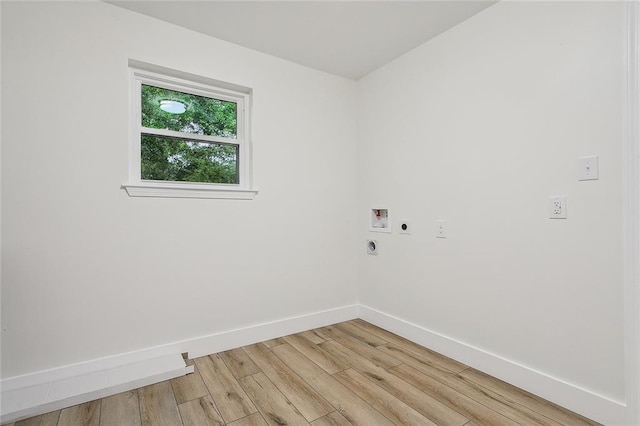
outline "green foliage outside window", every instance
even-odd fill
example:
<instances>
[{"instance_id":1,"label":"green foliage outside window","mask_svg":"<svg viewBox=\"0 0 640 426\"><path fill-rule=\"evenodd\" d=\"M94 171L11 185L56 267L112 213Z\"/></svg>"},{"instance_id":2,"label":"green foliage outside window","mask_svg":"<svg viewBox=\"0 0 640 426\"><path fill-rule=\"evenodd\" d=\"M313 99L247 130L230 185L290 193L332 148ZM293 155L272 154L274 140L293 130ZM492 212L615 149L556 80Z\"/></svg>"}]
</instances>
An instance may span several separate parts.
<instances>
[{"instance_id":1,"label":"green foliage outside window","mask_svg":"<svg viewBox=\"0 0 640 426\"><path fill-rule=\"evenodd\" d=\"M237 166L238 148L234 145L214 144L161 136L143 134L141 144L142 163L141 170L142 180L156 180L186 182L221 183L238 184L238 170Z\"/></svg>"},{"instance_id":2,"label":"green foliage outside window","mask_svg":"<svg viewBox=\"0 0 640 426\"><path fill-rule=\"evenodd\" d=\"M238 146L234 144L227 144L156 135L143 133L141 137L141 179L150 180L238 184ZM237 103L189 94L142 84L142 126L150 128L170 130L183 133L222 137L232 139L237 138ZM185 111L179 114L167 112L159 108L162 100L170 100L179 102L185 106Z\"/></svg>"}]
</instances>

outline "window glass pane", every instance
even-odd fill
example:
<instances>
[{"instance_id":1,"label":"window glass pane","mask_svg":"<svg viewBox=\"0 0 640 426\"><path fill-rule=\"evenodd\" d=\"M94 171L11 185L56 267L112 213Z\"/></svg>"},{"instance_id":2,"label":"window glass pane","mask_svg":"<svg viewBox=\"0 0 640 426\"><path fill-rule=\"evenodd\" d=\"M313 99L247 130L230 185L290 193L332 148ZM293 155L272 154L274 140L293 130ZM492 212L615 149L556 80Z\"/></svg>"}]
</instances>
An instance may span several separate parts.
<instances>
[{"instance_id":1,"label":"window glass pane","mask_svg":"<svg viewBox=\"0 0 640 426\"><path fill-rule=\"evenodd\" d=\"M148 180L238 184L238 146L226 144L216 144L154 135L142 134L141 145L141 179Z\"/></svg>"},{"instance_id":2,"label":"window glass pane","mask_svg":"<svg viewBox=\"0 0 640 426\"><path fill-rule=\"evenodd\" d=\"M157 129L164 129L181 132L229 138L237 138L237 103L185 93L143 84L141 100L142 114L142 126Z\"/></svg>"}]
</instances>

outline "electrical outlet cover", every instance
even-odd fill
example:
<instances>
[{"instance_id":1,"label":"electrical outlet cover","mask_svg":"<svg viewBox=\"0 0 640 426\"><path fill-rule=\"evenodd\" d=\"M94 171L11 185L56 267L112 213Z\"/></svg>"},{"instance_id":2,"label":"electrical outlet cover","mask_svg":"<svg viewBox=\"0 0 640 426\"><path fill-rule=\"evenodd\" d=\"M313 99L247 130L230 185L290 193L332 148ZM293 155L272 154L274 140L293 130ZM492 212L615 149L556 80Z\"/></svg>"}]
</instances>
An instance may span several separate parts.
<instances>
[{"instance_id":1,"label":"electrical outlet cover","mask_svg":"<svg viewBox=\"0 0 640 426\"><path fill-rule=\"evenodd\" d=\"M437 220L436 223L436 238L446 239L447 237L447 221L445 220Z\"/></svg>"},{"instance_id":2,"label":"electrical outlet cover","mask_svg":"<svg viewBox=\"0 0 640 426\"><path fill-rule=\"evenodd\" d=\"M567 196L553 196L549 198L549 218L554 219L567 219Z\"/></svg>"}]
</instances>

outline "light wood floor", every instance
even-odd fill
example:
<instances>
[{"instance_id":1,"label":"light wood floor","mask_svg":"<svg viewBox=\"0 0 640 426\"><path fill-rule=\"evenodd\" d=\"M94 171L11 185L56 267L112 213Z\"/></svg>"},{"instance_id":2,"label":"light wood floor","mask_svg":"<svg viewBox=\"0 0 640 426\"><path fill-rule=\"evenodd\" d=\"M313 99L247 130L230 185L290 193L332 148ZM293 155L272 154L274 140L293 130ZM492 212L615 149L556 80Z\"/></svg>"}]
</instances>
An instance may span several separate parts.
<instances>
[{"instance_id":1,"label":"light wood floor","mask_svg":"<svg viewBox=\"0 0 640 426\"><path fill-rule=\"evenodd\" d=\"M240 426L263 425L311 425L316 426L349 425L379 426L404 424L415 425L597 425L594 422L464 365L360 320L346 322L195 359L196 373L18 422L14 426L118 425L221 425Z\"/></svg>"}]
</instances>

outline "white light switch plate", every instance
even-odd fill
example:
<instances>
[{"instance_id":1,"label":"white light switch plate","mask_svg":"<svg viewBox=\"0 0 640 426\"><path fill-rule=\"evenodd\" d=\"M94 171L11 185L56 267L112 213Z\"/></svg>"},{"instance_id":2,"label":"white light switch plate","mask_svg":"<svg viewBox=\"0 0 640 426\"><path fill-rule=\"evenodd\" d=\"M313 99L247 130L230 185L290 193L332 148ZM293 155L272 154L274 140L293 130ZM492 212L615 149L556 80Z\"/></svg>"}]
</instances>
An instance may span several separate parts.
<instances>
[{"instance_id":1,"label":"white light switch plate","mask_svg":"<svg viewBox=\"0 0 640 426\"><path fill-rule=\"evenodd\" d=\"M436 238L440 238L445 239L447 238L447 221L445 220L437 220L436 223Z\"/></svg>"},{"instance_id":2,"label":"white light switch plate","mask_svg":"<svg viewBox=\"0 0 640 426\"><path fill-rule=\"evenodd\" d=\"M599 160L598 156L587 156L583 157L580 157L578 163L578 181L595 180L599 179Z\"/></svg>"}]
</instances>

